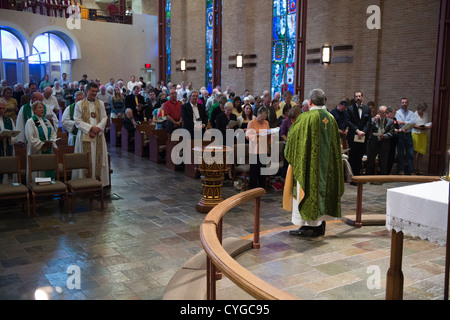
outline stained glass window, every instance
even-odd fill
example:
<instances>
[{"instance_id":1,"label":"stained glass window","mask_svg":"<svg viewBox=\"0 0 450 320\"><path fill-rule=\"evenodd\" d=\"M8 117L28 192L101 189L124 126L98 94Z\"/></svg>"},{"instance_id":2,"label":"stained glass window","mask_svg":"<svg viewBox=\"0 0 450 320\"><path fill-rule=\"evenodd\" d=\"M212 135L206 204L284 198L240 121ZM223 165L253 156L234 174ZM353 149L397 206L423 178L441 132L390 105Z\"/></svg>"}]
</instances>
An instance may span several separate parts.
<instances>
[{"instance_id":1,"label":"stained glass window","mask_svg":"<svg viewBox=\"0 0 450 320\"><path fill-rule=\"evenodd\" d=\"M209 92L212 92L213 78L213 35L214 15L213 0L206 0L206 51L205 55L206 61L206 87Z\"/></svg>"},{"instance_id":2,"label":"stained glass window","mask_svg":"<svg viewBox=\"0 0 450 320\"><path fill-rule=\"evenodd\" d=\"M166 0L165 13L166 11L166 29L165 33L166 51L167 66L166 73L167 71L166 79L166 83L169 83L171 80L171 0Z\"/></svg>"},{"instance_id":3,"label":"stained glass window","mask_svg":"<svg viewBox=\"0 0 450 320\"><path fill-rule=\"evenodd\" d=\"M295 48L296 26L296 15L297 5L296 0L273 0L273 7L272 44L272 62L271 87L272 95L276 92L284 92L286 89L294 93L295 63Z\"/></svg>"}]
</instances>

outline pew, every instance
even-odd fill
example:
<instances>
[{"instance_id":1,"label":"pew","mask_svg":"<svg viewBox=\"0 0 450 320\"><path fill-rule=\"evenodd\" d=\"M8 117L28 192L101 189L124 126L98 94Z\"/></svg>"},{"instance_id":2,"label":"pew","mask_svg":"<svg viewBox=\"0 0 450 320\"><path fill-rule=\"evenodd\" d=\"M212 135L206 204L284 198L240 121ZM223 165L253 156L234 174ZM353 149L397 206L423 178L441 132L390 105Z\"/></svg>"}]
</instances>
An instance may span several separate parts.
<instances>
[{"instance_id":1,"label":"pew","mask_svg":"<svg viewBox=\"0 0 450 320\"><path fill-rule=\"evenodd\" d=\"M141 124L137 126L135 134L135 141L134 139L135 147L135 154L141 157L142 157L149 154L149 138L151 134L151 130L153 129L154 131L154 125L150 124Z\"/></svg>"},{"instance_id":2,"label":"pew","mask_svg":"<svg viewBox=\"0 0 450 320\"><path fill-rule=\"evenodd\" d=\"M111 119L110 128L110 142L111 146L118 146L118 141L120 141L121 130L122 128L123 118L113 118Z\"/></svg>"},{"instance_id":3,"label":"pew","mask_svg":"<svg viewBox=\"0 0 450 320\"><path fill-rule=\"evenodd\" d=\"M173 135L169 134L167 136L166 155L166 167L171 170L174 171L180 170L182 169L182 165L176 165L172 160L172 156L171 156L173 148L179 143L183 140L180 137L180 141L172 141L171 136ZM182 155L183 154L180 154L180 158Z\"/></svg>"},{"instance_id":4,"label":"pew","mask_svg":"<svg viewBox=\"0 0 450 320\"><path fill-rule=\"evenodd\" d=\"M122 126L121 131L121 146L122 150L127 151L127 152L131 151L131 148L134 147L134 141L135 137L134 136L130 138L130 134L126 128Z\"/></svg>"},{"instance_id":5,"label":"pew","mask_svg":"<svg viewBox=\"0 0 450 320\"><path fill-rule=\"evenodd\" d=\"M157 163L163 162L162 161L161 153L168 149L167 148L168 136L166 129L151 129L149 137L149 155L150 161ZM167 161L167 150L166 152L166 163ZM170 153L168 157L170 158Z\"/></svg>"}]
</instances>

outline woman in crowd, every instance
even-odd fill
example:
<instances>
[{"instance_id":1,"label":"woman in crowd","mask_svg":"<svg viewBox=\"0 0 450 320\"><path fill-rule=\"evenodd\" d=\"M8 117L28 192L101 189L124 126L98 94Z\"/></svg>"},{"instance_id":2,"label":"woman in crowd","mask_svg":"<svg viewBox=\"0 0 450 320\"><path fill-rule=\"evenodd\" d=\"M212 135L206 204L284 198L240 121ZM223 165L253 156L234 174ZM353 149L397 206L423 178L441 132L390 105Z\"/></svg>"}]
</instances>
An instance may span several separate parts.
<instances>
[{"instance_id":1,"label":"woman in crowd","mask_svg":"<svg viewBox=\"0 0 450 320\"><path fill-rule=\"evenodd\" d=\"M233 141L227 141L226 135L227 129L236 129L238 128L237 119L236 115L232 113L233 109L233 105L231 102L227 102L224 106L224 112L222 112L217 115L216 122L216 129L220 130L222 134L224 145L228 145L233 146L234 144L234 134L233 137ZM234 121L235 123L234 125L230 125L230 121Z\"/></svg>"},{"instance_id":2,"label":"woman in crowd","mask_svg":"<svg viewBox=\"0 0 450 320\"><path fill-rule=\"evenodd\" d=\"M238 123L238 127L244 131L244 139L245 143L248 143L248 141L245 137L245 131L247 130L248 124L251 121L256 118L253 114L253 112L252 107L250 103L246 103L243 108L243 111L241 115L237 119ZM240 141L240 137L238 132L238 141Z\"/></svg>"},{"instance_id":3,"label":"woman in crowd","mask_svg":"<svg viewBox=\"0 0 450 320\"><path fill-rule=\"evenodd\" d=\"M248 103L244 106L242 114L237 118L238 124L240 129L246 130L249 122L256 118L254 116L252 111L252 107L250 103Z\"/></svg>"},{"instance_id":4,"label":"woman in crowd","mask_svg":"<svg viewBox=\"0 0 450 320\"><path fill-rule=\"evenodd\" d=\"M416 121L413 129L412 130L412 134L414 149L414 167L417 175L422 175L421 167L422 163L423 157L426 153L427 141L427 130L431 128L431 123L428 123L428 117L425 113L428 107L426 103L422 102L417 106L417 110L414 114L416 118Z\"/></svg>"},{"instance_id":5,"label":"woman in crowd","mask_svg":"<svg viewBox=\"0 0 450 320\"><path fill-rule=\"evenodd\" d=\"M27 120L25 128L25 134L27 142L27 154L51 154L53 153L52 149L57 149L56 141L57 135L51 123L44 116L44 105L40 100L33 103L31 107L34 114L31 118ZM27 181L29 182L33 181L36 176L43 177L48 177L55 178L55 172L45 172L33 173L33 180L29 180L27 169Z\"/></svg>"},{"instance_id":6,"label":"woman in crowd","mask_svg":"<svg viewBox=\"0 0 450 320\"><path fill-rule=\"evenodd\" d=\"M242 105L242 101L240 97L238 96L236 96L233 101L233 108L232 113L236 115L236 117L238 117L242 115L242 110L243 112Z\"/></svg>"},{"instance_id":7,"label":"woman in crowd","mask_svg":"<svg viewBox=\"0 0 450 320\"><path fill-rule=\"evenodd\" d=\"M59 103L65 101L64 98L64 89L59 85L59 81L55 81L52 90L53 90L53 94L56 98Z\"/></svg>"},{"instance_id":8,"label":"woman in crowd","mask_svg":"<svg viewBox=\"0 0 450 320\"><path fill-rule=\"evenodd\" d=\"M114 89L114 95L111 96L110 101L111 113L110 117L111 119L116 118L122 118L123 116L124 111L125 107L125 102L124 104L125 99L123 95L121 93L121 89L116 86Z\"/></svg>"},{"instance_id":9,"label":"woman in crowd","mask_svg":"<svg viewBox=\"0 0 450 320\"><path fill-rule=\"evenodd\" d=\"M158 101L154 107L153 114L153 122L155 122L155 129L164 129L165 127L165 121L166 119L164 113L164 107L163 109L164 104L167 100L167 96L165 92L161 92L158 97Z\"/></svg>"},{"instance_id":10,"label":"woman in crowd","mask_svg":"<svg viewBox=\"0 0 450 320\"><path fill-rule=\"evenodd\" d=\"M11 87L5 87L2 92L2 96L6 103L6 108L5 115L13 120L15 124L17 118L18 112L18 104L17 100L13 98L13 91Z\"/></svg>"},{"instance_id":11,"label":"woman in crowd","mask_svg":"<svg viewBox=\"0 0 450 320\"><path fill-rule=\"evenodd\" d=\"M269 136L265 134L270 128L269 123L266 119L268 115L268 109L265 107L259 107L256 118L248 123L246 136L249 141L250 176L250 189L260 187L265 189L266 181L266 177L260 173L263 166L260 158L262 154L267 157L270 143ZM267 143L261 140L263 139L267 139Z\"/></svg>"}]
</instances>

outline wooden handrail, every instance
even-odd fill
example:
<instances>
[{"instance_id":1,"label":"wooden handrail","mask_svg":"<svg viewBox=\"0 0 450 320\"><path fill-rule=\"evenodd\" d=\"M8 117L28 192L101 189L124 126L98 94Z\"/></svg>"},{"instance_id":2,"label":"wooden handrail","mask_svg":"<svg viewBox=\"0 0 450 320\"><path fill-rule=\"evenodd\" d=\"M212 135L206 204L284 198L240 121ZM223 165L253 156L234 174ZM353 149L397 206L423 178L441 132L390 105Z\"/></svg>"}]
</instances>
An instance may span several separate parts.
<instances>
[{"instance_id":1,"label":"wooden handrail","mask_svg":"<svg viewBox=\"0 0 450 320\"><path fill-rule=\"evenodd\" d=\"M362 225L362 206L363 184L366 183L372 182L385 183L407 182L414 183L414 182L421 183L425 183L439 181L441 177L437 176L430 176L408 175L364 175L360 176L353 176L352 181L357 184L357 193L356 212L355 227L359 229Z\"/></svg>"},{"instance_id":2,"label":"wooden handrail","mask_svg":"<svg viewBox=\"0 0 450 320\"><path fill-rule=\"evenodd\" d=\"M243 290L255 298L262 300L298 300L298 298L280 290L269 284L251 273L234 260L226 251L223 247L219 238L217 230L221 223L222 218L229 210L242 203L250 200L257 199L265 194L265 190L261 188L255 188L238 194L223 201L211 210L205 218L200 228L200 238L207 256L208 272L207 276L210 280L208 286L208 290L215 290L215 286L211 284L215 272L213 266L218 269ZM215 298L215 291L211 297ZM254 233L260 235L259 234L259 230Z\"/></svg>"}]
</instances>

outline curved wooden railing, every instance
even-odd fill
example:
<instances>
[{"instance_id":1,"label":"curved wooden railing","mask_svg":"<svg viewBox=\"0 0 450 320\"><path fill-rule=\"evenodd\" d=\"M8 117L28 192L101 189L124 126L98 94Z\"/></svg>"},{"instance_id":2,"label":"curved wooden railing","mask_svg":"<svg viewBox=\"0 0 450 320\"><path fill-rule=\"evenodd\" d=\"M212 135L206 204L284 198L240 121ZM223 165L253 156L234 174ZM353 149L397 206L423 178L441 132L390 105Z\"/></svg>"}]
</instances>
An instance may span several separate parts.
<instances>
[{"instance_id":1,"label":"curved wooden railing","mask_svg":"<svg viewBox=\"0 0 450 320\"><path fill-rule=\"evenodd\" d=\"M200 235L201 241L207 256L207 300L215 300L215 294L216 268L242 289L255 298L261 300L296 300L298 298L282 291L269 284L251 273L234 260L226 251L222 246L221 242L222 226L222 219L229 210L244 202L255 199L255 222L254 239L253 248L259 248L259 227L260 197L265 194L265 190L261 188L256 188L236 195L223 201L211 210L205 218L200 229Z\"/></svg>"},{"instance_id":2,"label":"curved wooden railing","mask_svg":"<svg viewBox=\"0 0 450 320\"><path fill-rule=\"evenodd\" d=\"M352 181L357 184L357 193L356 212L356 216L355 227L359 229L362 225L362 205L363 185L364 183L375 182L384 183L407 182L411 182L424 183L437 181L441 180L439 176L430 176L408 175L363 175L361 176L353 176Z\"/></svg>"}]
</instances>

